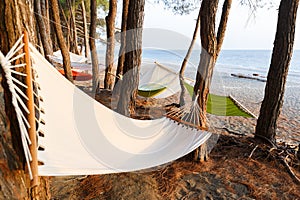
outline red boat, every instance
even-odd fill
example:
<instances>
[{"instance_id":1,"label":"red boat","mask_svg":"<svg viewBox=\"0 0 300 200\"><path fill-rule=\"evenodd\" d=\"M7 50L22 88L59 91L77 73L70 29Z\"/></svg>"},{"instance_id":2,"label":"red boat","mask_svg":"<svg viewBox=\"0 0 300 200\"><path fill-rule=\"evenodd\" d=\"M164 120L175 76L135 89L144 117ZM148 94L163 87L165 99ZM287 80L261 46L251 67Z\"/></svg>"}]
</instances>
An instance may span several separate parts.
<instances>
[{"instance_id":1,"label":"red boat","mask_svg":"<svg viewBox=\"0 0 300 200\"><path fill-rule=\"evenodd\" d=\"M77 81L85 81L90 80L92 79L92 75L88 73L83 72L75 69L72 69L72 75L74 80ZM58 71L63 75L65 74L63 69L59 69Z\"/></svg>"}]
</instances>

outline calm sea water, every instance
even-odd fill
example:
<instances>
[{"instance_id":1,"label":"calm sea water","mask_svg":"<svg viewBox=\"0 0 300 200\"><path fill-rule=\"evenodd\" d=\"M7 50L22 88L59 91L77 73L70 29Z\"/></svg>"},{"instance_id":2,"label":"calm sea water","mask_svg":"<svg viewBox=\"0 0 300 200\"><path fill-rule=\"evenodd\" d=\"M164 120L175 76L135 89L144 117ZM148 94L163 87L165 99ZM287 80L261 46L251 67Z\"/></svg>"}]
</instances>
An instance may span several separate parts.
<instances>
[{"instance_id":1,"label":"calm sea water","mask_svg":"<svg viewBox=\"0 0 300 200\"><path fill-rule=\"evenodd\" d=\"M239 73L247 75L251 75L255 73L263 76L267 76L268 70L270 65L272 52L269 50L222 50L218 58L215 70L224 76L230 76L230 74L235 73L235 74ZM143 60L156 61L165 64L172 67L174 71L179 71L181 63L185 55L186 51L180 50L174 50L170 51L168 50L152 49L143 49ZM288 80L288 84L292 84L292 85L300 83L300 50L294 51L292 61L289 69ZM190 57L188 66L185 73L189 78L195 78L195 72L197 68L199 62L200 56L200 51L194 51Z\"/></svg>"}]
</instances>

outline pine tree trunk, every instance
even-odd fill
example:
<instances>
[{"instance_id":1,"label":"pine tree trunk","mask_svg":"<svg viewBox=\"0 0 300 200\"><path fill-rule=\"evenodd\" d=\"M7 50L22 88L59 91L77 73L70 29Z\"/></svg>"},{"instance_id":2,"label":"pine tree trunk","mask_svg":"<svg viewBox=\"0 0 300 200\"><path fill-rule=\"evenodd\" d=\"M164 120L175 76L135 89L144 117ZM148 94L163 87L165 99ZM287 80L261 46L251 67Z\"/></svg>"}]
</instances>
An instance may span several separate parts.
<instances>
[{"instance_id":1,"label":"pine tree trunk","mask_svg":"<svg viewBox=\"0 0 300 200\"><path fill-rule=\"evenodd\" d=\"M23 7L13 1L7 0L0 0L1 18L4 22L0 24L0 33L1 43L0 47L3 54L6 55L15 42L21 37L23 29L31 26L35 27L30 18L34 18L30 14L31 4ZM10 128L12 133L12 141L14 149L19 157L19 161L22 163L18 163L20 169L24 162L24 158L21 139L18 124L16 124L17 120L15 112L11 103L11 95L8 88L4 74L2 74L2 83L4 90L5 105L6 113L12 123ZM36 33L31 28L29 32L30 38L34 39L30 42L37 43ZM25 15L25 12L29 13Z\"/></svg>"},{"instance_id":2,"label":"pine tree trunk","mask_svg":"<svg viewBox=\"0 0 300 200\"><path fill-rule=\"evenodd\" d=\"M89 49L90 51L89 45L88 32L87 23L86 12L84 0L82 0L81 4L82 10L83 25L84 37L85 54L85 56L88 60L89 58Z\"/></svg>"},{"instance_id":3,"label":"pine tree trunk","mask_svg":"<svg viewBox=\"0 0 300 200\"><path fill-rule=\"evenodd\" d=\"M117 97L119 96L122 83L123 75L123 69L125 60L126 42L127 23L128 12L129 0L123 0L122 16L122 20L120 38L120 47L119 51L118 64L116 74L115 84L113 94L117 96Z\"/></svg>"},{"instance_id":4,"label":"pine tree trunk","mask_svg":"<svg viewBox=\"0 0 300 200\"><path fill-rule=\"evenodd\" d=\"M71 52L75 53L76 54L80 54L79 50L78 50L77 33L76 19L75 18L74 11L70 1L67 1L69 5L70 19L70 25L72 34L71 32L70 36L71 34L70 42Z\"/></svg>"},{"instance_id":5,"label":"pine tree trunk","mask_svg":"<svg viewBox=\"0 0 300 200\"><path fill-rule=\"evenodd\" d=\"M53 19L54 17L55 27L56 33L60 49L61 49L61 51L63 59L63 65L65 76L69 81L73 83L73 78L71 70L71 66L69 50L66 44L66 42L64 38L63 33L61 26L60 16L59 15L59 11L58 0L51 0L52 11Z\"/></svg>"},{"instance_id":6,"label":"pine tree trunk","mask_svg":"<svg viewBox=\"0 0 300 200\"><path fill-rule=\"evenodd\" d=\"M2 74L3 97L0 93L0 112L4 112L3 106L5 106L6 117L4 113L0 114L5 117L1 119L6 126L0 130L0 172L0 199L34 199L34 195L30 192L29 177L26 171L24 171L24 163L25 159L21 139L19 128L17 121L15 112L12 103L11 94L9 91L5 76ZM25 28L30 35L31 43L37 44L37 39L36 28L33 13L33 6L29 0L26 4L18 1L8 0L0 0L0 16L2 20L0 24L0 49L5 55L7 53L21 35ZM37 195L42 199L50 199L47 184L47 178L41 178L41 184L38 189L39 194Z\"/></svg>"},{"instance_id":7,"label":"pine tree trunk","mask_svg":"<svg viewBox=\"0 0 300 200\"><path fill-rule=\"evenodd\" d=\"M113 71L114 65L114 58L115 38L115 21L117 10L117 1L115 0L109 0L109 11L108 16L104 19L106 19L107 39L106 59L106 68L105 73L104 88L106 89L110 89L110 91L113 87L114 79Z\"/></svg>"},{"instance_id":8,"label":"pine tree trunk","mask_svg":"<svg viewBox=\"0 0 300 200\"><path fill-rule=\"evenodd\" d=\"M194 94L198 96L198 101L202 114L199 116L202 116L200 123L203 129L207 128L206 116L205 118L206 112L206 106L209 90L210 85L215 64L216 60L216 49L217 43L215 35L215 21L218 4L218 0L203 0L200 10L200 23L201 28L200 33L201 39L202 49L200 57L200 61L197 72L196 78L196 82L194 88Z\"/></svg>"},{"instance_id":9,"label":"pine tree trunk","mask_svg":"<svg viewBox=\"0 0 300 200\"><path fill-rule=\"evenodd\" d=\"M194 30L193 37L188 50L186 55L182 63L180 71L180 75L183 76L184 76L184 72L188 61L192 52L194 46L196 42L197 36L199 32L200 22L200 9L199 12L196 22L196 25Z\"/></svg>"},{"instance_id":10,"label":"pine tree trunk","mask_svg":"<svg viewBox=\"0 0 300 200\"><path fill-rule=\"evenodd\" d=\"M70 41L71 33L70 20L66 15L64 9L61 4L59 0L58 2L58 6L60 13L59 12L60 20L60 24L63 34L68 51L70 51ZM59 44L59 39L58 41L58 46ZM55 27L55 31L56 33L56 29Z\"/></svg>"},{"instance_id":11,"label":"pine tree trunk","mask_svg":"<svg viewBox=\"0 0 300 200\"><path fill-rule=\"evenodd\" d=\"M122 16L121 33L121 46L120 46L118 62L117 70L116 74L117 78L115 82L115 84L117 84L119 80L120 82L122 75L123 77L123 69L125 58L126 40L127 23L128 11L129 0L123 0Z\"/></svg>"},{"instance_id":12,"label":"pine tree trunk","mask_svg":"<svg viewBox=\"0 0 300 200\"><path fill-rule=\"evenodd\" d=\"M200 116L204 115L203 116L200 123L202 128L204 129L208 128L207 125L206 116L205 118L207 111L207 101L209 92L209 88L210 86L214 68L216 60L215 53L214 55L208 54L203 48L200 57L200 64L199 64L196 78L195 89L197 88L197 90L198 91L194 91L197 96L198 94L198 103L202 112Z\"/></svg>"},{"instance_id":13,"label":"pine tree trunk","mask_svg":"<svg viewBox=\"0 0 300 200\"><path fill-rule=\"evenodd\" d=\"M51 46L52 42L51 40L50 21L49 8L49 4L48 0L40 0L41 12L42 15L44 19L43 22L44 20L46 33L47 34L51 50L53 53L53 47Z\"/></svg>"},{"instance_id":14,"label":"pine tree trunk","mask_svg":"<svg viewBox=\"0 0 300 200\"><path fill-rule=\"evenodd\" d=\"M217 48L216 52L217 56L218 56L221 50L221 49L225 36L226 29L229 16L230 8L231 10L232 0L225 0L223 4L221 17L218 29L217 36Z\"/></svg>"},{"instance_id":15,"label":"pine tree trunk","mask_svg":"<svg viewBox=\"0 0 300 200\"><path fill-rule=\"evenodd\" d=\"M91 1L90 4L90 13L91 17L90 30L90 37L89 41L91 53L92 64L93 80L92 79L93 87L93 93L97 92L97 90L99 87L99 73L98 62L97 51L95 43L96 30L97 12L97 8L96 1Z\"/></svg>"},{"instance_id":16,"label":"pine tree trunk","mask_svg":"<svg viewBox=\"0 0 300 200\"><path fill-rule=\"evenodd\" d=\"M217 38L215 35L215 30L216 16L218 5L218 0L203 0L201 5L200 12L200 33L202 49L200 57L200 61L197 72L196 78L196 82L194 88L194 100L198 96L197 100L201 111L200 116L200 120L199 124L202 129L207 129L208 127L206 116L207 107L206 106L211 82L216 61L224 39L227 24L229 13L231 6L232 0L225 0L223 6L222 12L221 19L218 29ZM208 154L207 145L203 144L200 148L194 151L194 159L202 161L207 160Z\"/></svg>"},{"instance_id":17,"label":"pine tree trunk","mask_svg":"<svg viewBox=\"0 0 300 200\"><path fill-rule=\"evenodd\" d=\"M126 45L124 68L124 74L121 88L119 101L117 107L118 112L124 115L128 116L134 114L134 106L138 88L139 80L139 71L141 63L142 45L142 32L144 17L144 8L145 0L130 0L129 2L127 24Z\"/></svg>"},{"instance_id":18,"label":"pine tree trunk","mask_svg":"<svg viewBox=\"0 0 300 200\"><path fill-rule=\"evenodd\" d=\"M277 122L282 107L286 80L291 59L293 51L294 40L295 34L295 28L297 12L299 0L281 0L279 8L277 28L274 44L270 68L268 73L266 86L265 89L265 95L261 106L260 113L257 123L256 130L256 137L263 136L265 138L274 142L276 134Z\"/></svg>"},{"instance_id":19,"label":"pine tree trunk","mask_svg":"<svg viewBox=\"0 0 300 200\"><path fill-rule=\"evenodd\" d=\"M48 55L52 55L53 53L53 52L49 36L47 33L46 27L46 23L44 22L42 13L41 8L41 1L44 1L42 0L34 0L35 8L35 14L37 22L38 28L39 28L39 32L41 39L42 44L43 46L45 57L46 59L50 61Z\"/></svg>"},{"instance_id":20,"label":"pine tree trunk","mask_svg":"<svg viewBox=\"0 0 300 200\"><path fill-rule=\"evenodd\" d=\"M52 47L53 51L55 51L59 50L59 46L58 41L56 34L56 32L55 23L49 23L49 34L52 41ZM54 22L54 18L51 10L52 6L50 1L46 0L44 1L48 2L48 7L49 5L48 9L49 17L50 22Z\"/></svg>"},{"instance_id":21,"label":"pine tree trunk","mask_svg":"<svg viewBox=\"0 0 300 200\"><path fill-rule=\"evenodd\" d=\"M196 42L197 36L199 31L200 23L200 9L199 12L196 22L196 25L194 30L193 37L186 55L182 63L179 75L179 80L181 88L180 99L180 100L179 104L184 106L185 102L184 98L186 90L184 84L184 72L186 68L187 64L188 61L192 52L194 46Z\"/></svg>"}]
</instances>

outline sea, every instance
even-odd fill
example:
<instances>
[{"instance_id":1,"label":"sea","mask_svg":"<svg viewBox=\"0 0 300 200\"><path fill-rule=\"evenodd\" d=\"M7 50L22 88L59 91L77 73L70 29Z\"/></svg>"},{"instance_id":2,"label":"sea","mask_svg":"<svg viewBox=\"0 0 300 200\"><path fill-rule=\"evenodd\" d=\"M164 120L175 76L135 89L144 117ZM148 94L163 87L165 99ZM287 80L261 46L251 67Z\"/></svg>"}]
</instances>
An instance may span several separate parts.
<instances>
[{"instance_id":1,"label":"sea","mask_svg":"<svg viewBox=\"0 0 300 200\"><path fill-rule=\"evenodd\" d=\"M262 100L265 86L265 82L252 79L237 78L231 75L234 74L241 74L245 76L253 77L253 73L262 80L266 80L271 61L272 54L272 50L222 50L219 55L217 61L214 71L212 84L211 86L211 90L217 93L235 94L239 96L250 92L260 94L253 96L252 100L257 101ZM187 50L174 50L152 49L143 49L143 61L147 60L152 62L155 61L163 64L173 69L174 71L179 72L181 64L185 56ZM296 100L300 108L300 50L295 50L289 67L289 71L286 84L286 88L291 88L286 90L288 94L285 96L293 96ZM188 65L185 71L185 76L192 79L195 79L198 65L199 65L200 55L200 50L194 50L189 59Z\"/></svg>"},{"instance_id":2,"label":"sea","mask_svg":"<svg viewBox=\"0 0 300 200\"><path fill-rule=\"evenodd\" d=\"M231 74L241 74L249 76L253 76L253 74L257 74L262 77L266 77L267 76L271 61L272 51L270 50L222 50L219 55L217 61L215 68L215 72L221 74L225 77L227 76L231 76ZM143 60L155 61L159 63L163 63L173 68L173 70L178 72L180 70L180 66L185 56L186 51L182 50L172 50L150 49L143 49ZM300 84L300 50L294 50L293 55L289 69L287 81L287 85L291 86ZM195 78L195 73L197 69L200 59L200 50L195 50L197 51L193 51L189 59L188 66L186 70L185 75L191 78Z\"/></svg>"}]
</instances>

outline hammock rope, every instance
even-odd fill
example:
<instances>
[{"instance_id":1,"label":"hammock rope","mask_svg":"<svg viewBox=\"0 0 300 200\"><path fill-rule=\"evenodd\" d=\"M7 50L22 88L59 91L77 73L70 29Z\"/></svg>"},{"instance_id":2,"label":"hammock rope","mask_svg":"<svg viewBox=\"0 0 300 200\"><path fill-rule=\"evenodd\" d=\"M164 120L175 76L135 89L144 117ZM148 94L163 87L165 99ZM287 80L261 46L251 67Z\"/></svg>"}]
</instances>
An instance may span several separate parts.
<instances>
[{"instance_id":1,"label":"hammock rope","mask_svg":"<svg viewBox=\"0 0 300 200\"><path fill-rule=\"evenodd\" d=\"M25 53L15 56L15 54L25 45L20 45L21 40L22 42L23 37L23 35L11 49L5 58L1 51L0 53L0 57L2 69L4 70L6 79L7 79L7 83L10 91L12 95L12 105L13 105L16 112L16 116L18 120L19 125L21 134L21 139L25 157L28 168L30 178L32 179L32 172L30 166L30 162L32 158L31 155L28 145L32 144L31 143L28 133L27 128L31 127L30 126L20 107L20 105L27 114L29 111L23 100L20 96L19 93L21 93L21 96L26 96L21 90L16 84L24 88L28 87L12 76L13 73L18 74L19 73L13 69L16 68L22 67L21 65L15 66L11 65L11 62L21 58L24 58Z\"/></svg>"},{"instance_id":2,"label":"hammock rope","mask_svg":"<svg viewBox=\"0 0 300 200\"><path fill-rule=\"evenodd\" d=\"M22 35L13 46L5 57L0 50L0 61L2 68L4 71L8 86L10 91L12 95L12 104L14 107L20 130L22 144L30 178L31 180L33 177L32 171L29 163L32 161L32 156L29 147L32 143L29 136L28 129L31 127L25 114L29 114L30 112L26 104L29 99L27 95L23 92L29 87L12 75L22 76L20 77L25 77L28 75L20 71L24 71L26 64L24 63L12 65L13 61L24 60L25 58L25 53L19 53L25 45L22 42L24 35ZM40 103L41 102L37 101L38 104L34 104L35 109L40 112ZM36 117L41 115L37 114L35 119L38 125L42 121ZM33 92L35 97L37 98L40 96L35 92Z\"/></svg>"},{"instance_id":3,"label":"hammock rope","mask_svg":"<svg viewBox=\"0 0 300 200\"><path fill-rule=\"evenodd\" d=\"M201 117L203 117L207 122L207 119L205 115L203 115L203 112L199 106L198 101L197 103L198 96L198 94L195 98L195 100L188 103L178 108L173 108L168 112L166 114L167 117L172 119L180 123L182 123L192 128L195 128L199 130L203 130L202 126Z\"/></svg>"},{"instance_id":4,"label":"hammock rope","mask_svg":"<svg viewBox=\"0 0 300 200\"><path fill-rule=\"evenodd\" d=\"M7 60L7 63L11 63L11 60L10 60L18 51L19 50L23 47L24 47L25 44L22 41L24 37L24 34L21 35L21 36L16 42L7 54L5 59Z\"/></svg>"}]
</instances>

